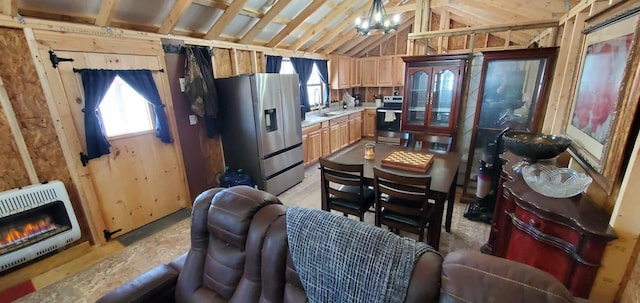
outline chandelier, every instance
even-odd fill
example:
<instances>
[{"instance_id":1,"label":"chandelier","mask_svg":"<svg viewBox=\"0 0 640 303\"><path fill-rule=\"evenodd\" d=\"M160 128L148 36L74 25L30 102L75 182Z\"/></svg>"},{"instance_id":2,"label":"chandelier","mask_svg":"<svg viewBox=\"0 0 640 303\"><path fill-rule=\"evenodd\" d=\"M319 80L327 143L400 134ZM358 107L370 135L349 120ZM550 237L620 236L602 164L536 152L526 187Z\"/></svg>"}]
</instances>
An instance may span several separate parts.
<instances>
[{"instance_id":1,"label":"chandelier","mask_svg":"<svg viewBox=\"0 0 640 303\"><path fill-rule=\"evenodd\" d=\"M374 0L367 15L363 17L357 17L355 21L356 29L357 33L366 36L372 34L386 34L397 29L400 21L400 15L396 14L391 21L389 17L388 17L381 0Z\"/></svg>"}]
</instances>

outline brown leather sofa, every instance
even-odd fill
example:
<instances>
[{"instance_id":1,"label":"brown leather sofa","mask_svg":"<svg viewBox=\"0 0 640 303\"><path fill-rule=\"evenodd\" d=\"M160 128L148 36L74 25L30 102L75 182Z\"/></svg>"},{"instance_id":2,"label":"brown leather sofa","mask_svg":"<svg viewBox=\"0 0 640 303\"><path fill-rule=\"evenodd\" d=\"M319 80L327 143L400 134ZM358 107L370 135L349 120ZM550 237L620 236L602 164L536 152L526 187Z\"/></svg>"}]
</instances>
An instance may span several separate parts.
<instances>
[{"instance_id":1,"label":"brown leather sofa","mask_svg":"<svg viewBox=\"0 0 640 303\"><path fill-rule=\"evenodd\" d=\"M191 247L189 251L169 264L161 265L124 284L101 298L99 302L308 302L304 289L289 255L285 215L286 209L275 196L249 187L240 186L227 189L212 189L204 192L197 197L192 212ZM547 273L526 265L472 251L455 251L443 258L438 253L425 253L415 263L404 302L576 302L564 286Z\"/></svg>"}]
</instances>

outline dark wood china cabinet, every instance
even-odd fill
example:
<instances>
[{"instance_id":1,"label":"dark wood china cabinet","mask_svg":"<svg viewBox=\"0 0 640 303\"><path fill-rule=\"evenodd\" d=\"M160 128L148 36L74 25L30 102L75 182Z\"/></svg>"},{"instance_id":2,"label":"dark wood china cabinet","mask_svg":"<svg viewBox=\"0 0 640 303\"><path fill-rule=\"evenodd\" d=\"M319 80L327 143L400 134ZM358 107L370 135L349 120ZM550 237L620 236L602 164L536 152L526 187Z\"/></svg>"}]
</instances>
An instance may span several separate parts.
<instances>
[{"instance_id":1,"label":"dark wood china cabinet","mask_svg":"<svg viewBox=\"0 0 640 303\"><path fill-rule=\"evenodd\" d=\"M430 55L426 56L416 56L402 57L406 64L405 71L405 87L401 127L402 132L417 132L451 137L455 139L458 126L458 117L462 95L463 79L469 55ZM454 140L451 145L456 145Z\"/></svg>"},{"instance_id":2,"label":"dark wood china cabinet","mask_svg":"<svg viewBox=\"0 0 640 303\"><path fill-rule=\"evenodd\" d=\"M494 156L493 144L498 134L507 127L520 131L540 132L547 102L549 88L556 56L557 48L534 48L529 49L483 52L483 63L475 109L474 121L466 164L463 192L461 200L465 202L473 202L476 196L478 173L478 166L481 159L492 165Z\"/></svg>"}]
</instances>

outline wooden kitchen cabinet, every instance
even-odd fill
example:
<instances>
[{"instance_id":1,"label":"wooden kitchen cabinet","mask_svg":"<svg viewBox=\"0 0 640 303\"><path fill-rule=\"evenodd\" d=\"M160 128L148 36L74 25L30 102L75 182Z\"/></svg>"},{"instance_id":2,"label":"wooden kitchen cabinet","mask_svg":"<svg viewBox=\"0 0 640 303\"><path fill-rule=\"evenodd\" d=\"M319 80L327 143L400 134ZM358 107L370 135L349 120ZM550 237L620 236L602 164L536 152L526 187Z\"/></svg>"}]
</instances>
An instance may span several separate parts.
<instances>
[{"instance_id":1,"label":"wooden kitchen cabinet","mask_svg":"<svg viewBox=\"0 0 640 303\"><path fill-rule=\"evenodd\" d=\"M392 86L404 86L404 81L405 81L404 77L405 73L405 64L401 56L394 56L393 59Z\"/></svg>"},{"instance_id":2,"label":"wooden kitchen cabinet","mask_svg":"<svg viewBox=\"0 0 640 303\"><path fill-rule=\"evenodd\" d=\"M379 85L377 85L378 65L378 59L375 57L370 57L368 58L364 58L360 59L361 63L361 71L362 87L375 87Z\"/></svg>"},{"instance_id":3,"label":"wooden kitchen cabinet","mask_svg":"<svg viewBox=\"0 0 640 303\"><path fill-rule=\"evenodd\" d=\"M351 67L351 58L344 56L333 56L329 61L329 75L330 79L331 89L342 89L349 88L351 83L351 77L350 73Z\"/></svg>"},{"instance_id":4,"label":"wooden kitchen cabinet","mask_svg":"<svg viewBox=\"0 0 640 303\"><path fill-rule=\"evenodd\" d=\"M501 156L506 162L503 168L489 239L482 248L483 252L527 264L548 272L564 284L574 296L588 298L607 243L617 237L612 228L608 225L609 215L597 206L586 196L582 194L574 197L561 199L546 197L532 190L524 181L521 174L513 172L512 166L521 159L509 152Z\"/></svg>"},{"instance_id":5,"label":"wooden kitchen cabinet","mask_svg":"<svg viewBox=\"0 0 640 303\"><path fill-rule=\"evenodd\" d=\"M344 148L348 146L350 144L349 131L349 120L347 119L340 123L340 142L341 144L340 148Z\"/></svg>"},{"instance_id":6,"label":"wooden kitchen cabinet","mask_svg":"<svg viewBox=\"0 0 640 303\"><path fill-rule=\"evenodd\" d=\"M376 109L366 109L364 112L363 133L364 136L369 137L374 137L376 134L376 125L377 113Z\"/></svg>"},{"instance_id":7,"label":"wooden kitchen cabinet","mask_svg":"<svg viewBox=\"0 0 640 303\"><path fill-rule=\"evenodd\" d=\"M457 133L459 109L462 97L461 91L468 55L438 55L434 56L420 56L402 57L406 64L403 110L401 125L403 131L411 131L437 135L449 136L455 139ZM451 146L456 146L454 140Z\"/></svg>"},{"instance_id":8,"label":"wooden kitchen cabinet","mask_svg":"<svg viewBox=\"0 0 640 303\"><path fill-rule=\"evenodd\" d=\"M360 140L362 136L362 114L363 113L359 112L354 114L349 115L349 144L353 143Z\"/></svg>"},{"instance_id":9,"label":"wooden kitchen cabinet","mask_svg":"<svg viewBox=\"0 0 640 303\"><path fill-rule=\"evenodd\" d=\"M322 155L321 127L321 124L318 124L302 129L302 140L304 157L303 160L305 166L316 162Z\"/></svg>"},{"instance_id":10,"label":"wooden kitchen cabinet","mask_svg":"<svg viewBox=\"0 0 640 303\"><path fill-rule=\"evenodd\" d=\"M331 152L330 141L330 129L329 122L327 121L321 123L321 145L322 143L321 151L322 157L328 156Z\"/></svg>"},{"instance_id":11,"label":"wooden kitchen cabinet","mask_svg":"<svg viewBox=\"0 0 640 303\"><path fill-rule=\"evenodd\" d=\"M341 136L340 125L339 123L330 123L330 135L329 133L330 141L330 153L333 153L339 150L342 146Z\"/></svg>"},{"instance_id":12,"label":"wooden kitchen cabinet","mask_svg":"<svg viewBox=\"0 0 640 303\"><path fill-rule=\"evenodd\" d=\"M360 87L362 82L361 79L361 62L359 59L355 58L351 58L351 67L350 74L351 78L350 85L352 87Z\"/></svg>"},{"instance_id":13,"label":"wooden kitchen cabinet","mask_svg":"<svg viewBox=\"0 0 640 303\"><path fill-rule=\"evenodd\" d=\"M393 86L393 57L389 56L389 57L378 57L377 78L377 86L386 87Z\"/></svg>"}]
</instances>

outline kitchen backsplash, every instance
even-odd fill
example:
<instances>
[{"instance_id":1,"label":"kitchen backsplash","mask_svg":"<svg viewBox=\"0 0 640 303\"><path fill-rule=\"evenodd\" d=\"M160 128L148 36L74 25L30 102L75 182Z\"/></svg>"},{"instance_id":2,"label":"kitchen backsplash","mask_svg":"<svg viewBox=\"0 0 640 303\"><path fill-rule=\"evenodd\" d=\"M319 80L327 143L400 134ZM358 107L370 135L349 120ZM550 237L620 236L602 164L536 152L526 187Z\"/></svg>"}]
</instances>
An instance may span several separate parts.
<instances>
[{"instance_id":1,"label":"kitchen backsplash","mask_svg":"<svg viewBox=\"0 0 640 303\"><path fill-rule=\"evenodd\" d=\"M342 100L343 94L346 92L350 94L360 94L363 98L363 102L375 102L374 95L391 96L396 90L401 97L404 91L404 87L362 87L358 88L341 89L333 90L335 89L330 90L330 100Z\"/></svg>"}]
</instances>

